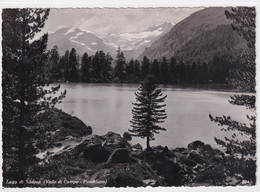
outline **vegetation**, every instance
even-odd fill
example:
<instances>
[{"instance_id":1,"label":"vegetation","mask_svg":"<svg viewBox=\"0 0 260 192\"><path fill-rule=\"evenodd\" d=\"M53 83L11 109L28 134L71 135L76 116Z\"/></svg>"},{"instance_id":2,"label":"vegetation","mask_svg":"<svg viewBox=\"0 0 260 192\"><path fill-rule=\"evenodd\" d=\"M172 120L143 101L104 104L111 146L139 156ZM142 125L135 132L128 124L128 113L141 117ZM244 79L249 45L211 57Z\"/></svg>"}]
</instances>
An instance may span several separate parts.
<instances>
[{"instance_id":1,"label":"vegetation","mask_svg":"<svg viewBox=\"0 0 260 192\"><path fill-rule=\"evenodd\" d=\"M163 96L162 90L156 87L153 77L149 77L144 81L143 81L135 94L137 102L132 104L134 105L132 111L133 117L131 121L130 120L132 129L128 129L132 136L146 138L146 149L149 150L150 146L149 142L154 139L154 133L158 134L160 130L161 131L165 131L166 129L159 126L158 124L163 122L167 118L166 114L165 109L166 104L162 104L167 96Z\"/></svg>"},{"instance_id":2,"label":"vegetation","mask_svg":"<svg viewBox=\"0 0 260 192\"><path fill-rule=\"evenodd\" d=\"M65 92L58 97L53 97L52 94L57 92L60 87L53 87L48 90L44 90L48 80L43 72L46 68L44 66L47 56L45 53L47 42L47 36L45 33L39 40L34 40L35 34L41 31L49 14L49 9L4 9L2 14L3 20L2 27L3 42L2 40L3 50L3 73L2 77L3 101L3 157L4 161L3 168L3 172L4 180L10 178L19 182L20 186L23 186L23 182L27 176L28 166L33 162L35 150L31 141L32 137L28 133L37 123L40 114L47 109L52 107L65 96Z\"/></svg>"},{"instance_id":3,"label":"vegetation","mask_svg":"<svg viewBox=\"0 0 260 192\"><path fill-rule=\"evenodd\" d=\"M116 83L138 83L144 80L147 75L153 75L155 78L155 82L160 84L197 83L205 84L210 83L226 83L226 78L230 77L228 71L231 70L232 64L228 61L233 60L232 55L218 56L216 55L210 63L202 63L200 62L184 63L182 58L178 58L172 57L169 61L164 57L160 60L155 59L151 62L146 56L140 61L131 59L128 63L125 59L123 52L119 48L115 61L108 52L106 55L103 51L98 51L93 55L89 55L85 52L82 57L77 55L75 49L68 50L59 58L58 47L54 46L48 53L48 66L51 70L51 75L46 74L46 77L50 76L49 78L51 82L62 82L67 81L72 82L101 83L115 82Z\"/></svg>"},{"instance_id":4,"label":"vegetation","mask_svg":"<svg viewBox=\"0 0 260 192\"><path fill-rule=\"evenodd\" d=\"M235 88L239 94L232 96L230 102L231 104L245 106L255 114L255 84L256 86L255 75L256 66L255 59L255 18L256 12L254 7L241 7L237 8L233 8L231 12L226 11L226 16L233 21L232 25L234 30L244 37L248 43L249 51L241 54L237 62L233 66L234 68L231 72L231 77L228 82ZM224 126L221 130L233 131L232 138L225 137L224 140L216 138L215 139L217 143L225 148L229 158L227 162L227 168L230 175L242 174L243 178L251 183L255 184L256 180L255 171L256 173L256 115L247 115L250 124L241 123L234 120L229 116L216 117L214 118L210 115L211 120L218 123L220 126Z\"/></svg>"}]
</instances>

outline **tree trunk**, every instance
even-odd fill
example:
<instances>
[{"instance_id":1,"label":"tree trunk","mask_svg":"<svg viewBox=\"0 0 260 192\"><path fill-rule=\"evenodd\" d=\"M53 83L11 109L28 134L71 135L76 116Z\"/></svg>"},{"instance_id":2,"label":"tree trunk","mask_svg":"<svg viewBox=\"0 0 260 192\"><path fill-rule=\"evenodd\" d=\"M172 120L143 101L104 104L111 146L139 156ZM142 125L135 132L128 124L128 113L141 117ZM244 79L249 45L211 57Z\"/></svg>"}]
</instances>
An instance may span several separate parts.
<instances>
[{"instance_id":1,"label":"tree trunk","mask_svg":"<svg viewBox=\"0 0 260 192\"><path fill-rule=\"evenodd\" d=\"M150 150L149 137L149 133L147 136L146 145L146 149L147 151Z\"/></svg>"},{"instance_id":2,"label":"tree trunk","mask_svg":"<svg viewBox=\"0 0 260 192\"><path fill-rule=\"evenodd\" d=\"M24 138L24 130L25 110L25 63L25 37L25 31L26 27L25 18L25 13L23 13L23 17L22 34L22 55L20 63L19 75L20 81L20 91L19 89L20 98L19 117L20 115L19 128L19 134L18 153L18 177L19 187L23 187L24 186L25 174L25 156L24 151L25 153Z\"/></svg>"}]
</instances>

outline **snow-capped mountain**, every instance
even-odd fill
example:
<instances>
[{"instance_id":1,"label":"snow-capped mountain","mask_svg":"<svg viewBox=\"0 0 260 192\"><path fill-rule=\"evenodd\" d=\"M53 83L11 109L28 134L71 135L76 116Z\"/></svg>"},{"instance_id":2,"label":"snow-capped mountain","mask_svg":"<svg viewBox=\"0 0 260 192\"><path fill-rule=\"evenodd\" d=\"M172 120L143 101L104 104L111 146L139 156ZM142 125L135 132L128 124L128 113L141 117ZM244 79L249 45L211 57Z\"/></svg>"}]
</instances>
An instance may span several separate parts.
<instances>
[{"instance_id":1,"label":"snow-capped mountain","mask_svg":"<svg viewBox=\"0 0 260 192\"><path fill-rule=\"evenodd\" d=\"M109 34L105 36L99 35L94 32L86 30L82 30L74 27L58 27L57 31L49 34L48 49L50 49L55 45L57 45L61 54L62 54L68 49L75 48L78 54L82 54L86 52L90 55L95 53L97 51L102 50L106 53L109 52L113 56L115 56L118 45L124 53L127 59L133 58L137 58L140 53L144 51L145 48L150 46L154 41L170 31L174 24L166 20L163 24L151 27L145 30L138 32L134 32L114 34Z\"/></svg>"},{"instance_id":2,"label":"snow-capped mountain","mask_svg":"<svg viewBox=\"0 0 260 192\"><path fill-rule=\"evenodd\" d=\"M50 49L55 45L57 45L61 54L63 54L66 50L70 50L71 48L75 48L77 52L77 53L82 54L86 52L90 55L95 53L98 50L102 50L105 52L109 52L111 53L115 51L116 47L107 40L104 38L90 31L84 31L77 28L71 27L64 27L60 28L54 33L49 34L48 47L48 49Z\"/></svg>"},{"instance_id":3,"label":"snow-capped mountain","mask_svg":"<svg viewBox=\"0 0 260 192\"><path fill-rule=\"evenodd\" d=\"M120 47L124 50L134 50L143 48L150 45L152 41L153 41L161 36L166 33L169 32L173 25L171 22L166 22L160 25L151 27L145 30L138 32L134 32L115 34L109 34L106 36L106 40L107 39L115 44L120 45Z\"/></svg>"}]
</instances>

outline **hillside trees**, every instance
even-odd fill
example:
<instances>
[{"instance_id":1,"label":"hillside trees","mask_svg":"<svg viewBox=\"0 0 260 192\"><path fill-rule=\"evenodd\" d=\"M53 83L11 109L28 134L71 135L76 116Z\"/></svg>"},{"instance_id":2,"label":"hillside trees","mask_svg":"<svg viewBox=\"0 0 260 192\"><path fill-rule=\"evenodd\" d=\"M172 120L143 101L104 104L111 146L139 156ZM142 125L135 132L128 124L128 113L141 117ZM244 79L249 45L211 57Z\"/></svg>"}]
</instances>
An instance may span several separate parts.
<instances>
[{"instance_id":1,"label":"hillside trees","mask_svg":"<svg viewBox=\"0 0 260 192\"><path fill-rule=\"evenodd\" d=\"M234 30L235 30L246 39L248 43L249 51L241 54L237 62L233 65L234 69L231 71L231 75L229 82L237 91L238 93L231 97L230 103L236 105L244 106L251 111L253 115L246 115L250 124L241 123L234 120L229 116L215 117L210 116L210 119L215 122L224 127L222 129L226 131L232 131L232 138L219 139L215 137L215 141L226 149L226 153L230 154L230 160L228 166L231 175L242 174L244 180L247 180L255 185L256 179L255 175L256 169L256 127L255 104L255 87L256 83L255 76L256 65L255 60L256 56L255 51L255 18L256 12L254 7L240 7L236 8L232 8L231 12L226 11L226 16L233 21L232 25Z\"/></svg>"},{"instance_id":2,"label":"hillside trees","mask_svg":"<svg viewBox=\"0 0 260 192\"><path fill-rule=\"evenodd\" d=\"M138 88L138 92L135 93L137 103L133 103L132 115L133 115L131 122L130 120L132 129L128 129L132 136L146 138L146 150L150 150L150 141L154 139L154 134L158 134L160 130L161 131L165 131L166 129L157 125L164 122L167 117L165 108L166 104L164 102L167 96L163 96L162 90L157 88L155 84L154 78L151 76L139 84L141 85Z\"/></svg>"},{"instance_id":3,"label":"hillside trees","mask_svg":"<svg viewBox=\"0 0 260 192\"><path fill-rule=\"evenodd\" d=\"M102 51L97 51L93 57L91 62L92 72L92 77L91 82L109 82L111 78L112 68L111 69L112 60L111 56L108 54L106 54Z\"/></svg>"},{"instance_id":4,"label":"hillside trees","mask_svg":"<svg viewBox=\"0 0 260 192\"><path fill-rule=\"evenodd\" d=\"M114 70L114 74L115 78L117 78L120 82L124 80L125 78L125 63L126 65L125 60L124 54L120 49L120 48L119 46L117 51L115 63L116 63Z\"/></svg>"},{"instance_id":5,"label":"hillside trees","mask_svg":"<svg viewBox=\"0 0 260 192\"><path fill-rule=\"evenodd\" d=\"M68 69L68 76L67 80L73 82L77 82L78 80L78 69L77 71L78 64L76 50L73 48L72 48L69 54Z\"/></svg>"},{"instance_id":6,"label":"hillside trees","mask_svg":"<svg viewBox=\"0 0 260 192\"><path fill-rule=\"evenodd\" d=\"M88 55L87 53L84 53L82 57L81 64L81 75L82 73L81 80L84 82L90 82L91 78L91 59Z\"/></svg>"},{"instance_id":7,"label":"hillside trees","mask_svg":"<svg viewBox=\"0 0 260 192\"><path fill-rule=\"evenodd\" d=\"M34 126L39 113L56 104L66 93L62 94L61 97L46 97L46 94L53 93L59 89L59 87L54 87L49 90L44 90L47 80L44 73L44 65L47 57L46 53L47 39L46 33L38 40L33 39L36 33L40 32L49 14L49 9L4 9L2 15L3 21L2 26L3 44L3 71L2 75L3 95L3 158L4 159L3 170L4 181L9 178L14 179L18 181L22 181L26 178L26 168L28 161L28 152L27 148L32 145L26 133L30 127ZM24 184L21 182L20 187Z\"/></svg>"}]
</instances>

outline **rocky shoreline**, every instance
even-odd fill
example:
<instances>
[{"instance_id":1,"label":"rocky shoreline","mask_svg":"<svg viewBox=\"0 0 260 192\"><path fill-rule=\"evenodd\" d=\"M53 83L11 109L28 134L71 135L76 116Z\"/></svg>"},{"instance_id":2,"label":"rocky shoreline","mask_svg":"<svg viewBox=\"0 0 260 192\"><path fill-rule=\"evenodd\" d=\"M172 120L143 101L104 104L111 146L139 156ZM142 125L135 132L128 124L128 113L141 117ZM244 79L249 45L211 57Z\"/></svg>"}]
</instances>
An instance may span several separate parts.
<instances>
[{"instance_id":1,"label":"rocky shoreline","mask_svg":"<svg viewBox=\"0 0 260 192\"><path fill-rule=\"evenodd\" d=\"M38 187L119 187L174 186L210 186L235 185L242 185L243 179L240 175L229 177L226 173L224 164L226 156L222 151L213 148L209 145L197 140L188 144L186 148L182 148L170 149L166 146L155 146L149 151L143 150L140 144L131 145L126 139L119 134L111 132L101 136L97 135L92 135L92 129L77 118L56 109L53 112L58 113L62 123L62 127L66 129L66 135L56 141L54 146L43 154L41 157L36 155L37 159L37 163L32 168L32 172L29 179L40 181L52 180L57 181L65 181L61 185L56 182L50 183L42 182ZM36 187L32 184L27 184L28 187Z\"/></svg>"}]
</instances>

